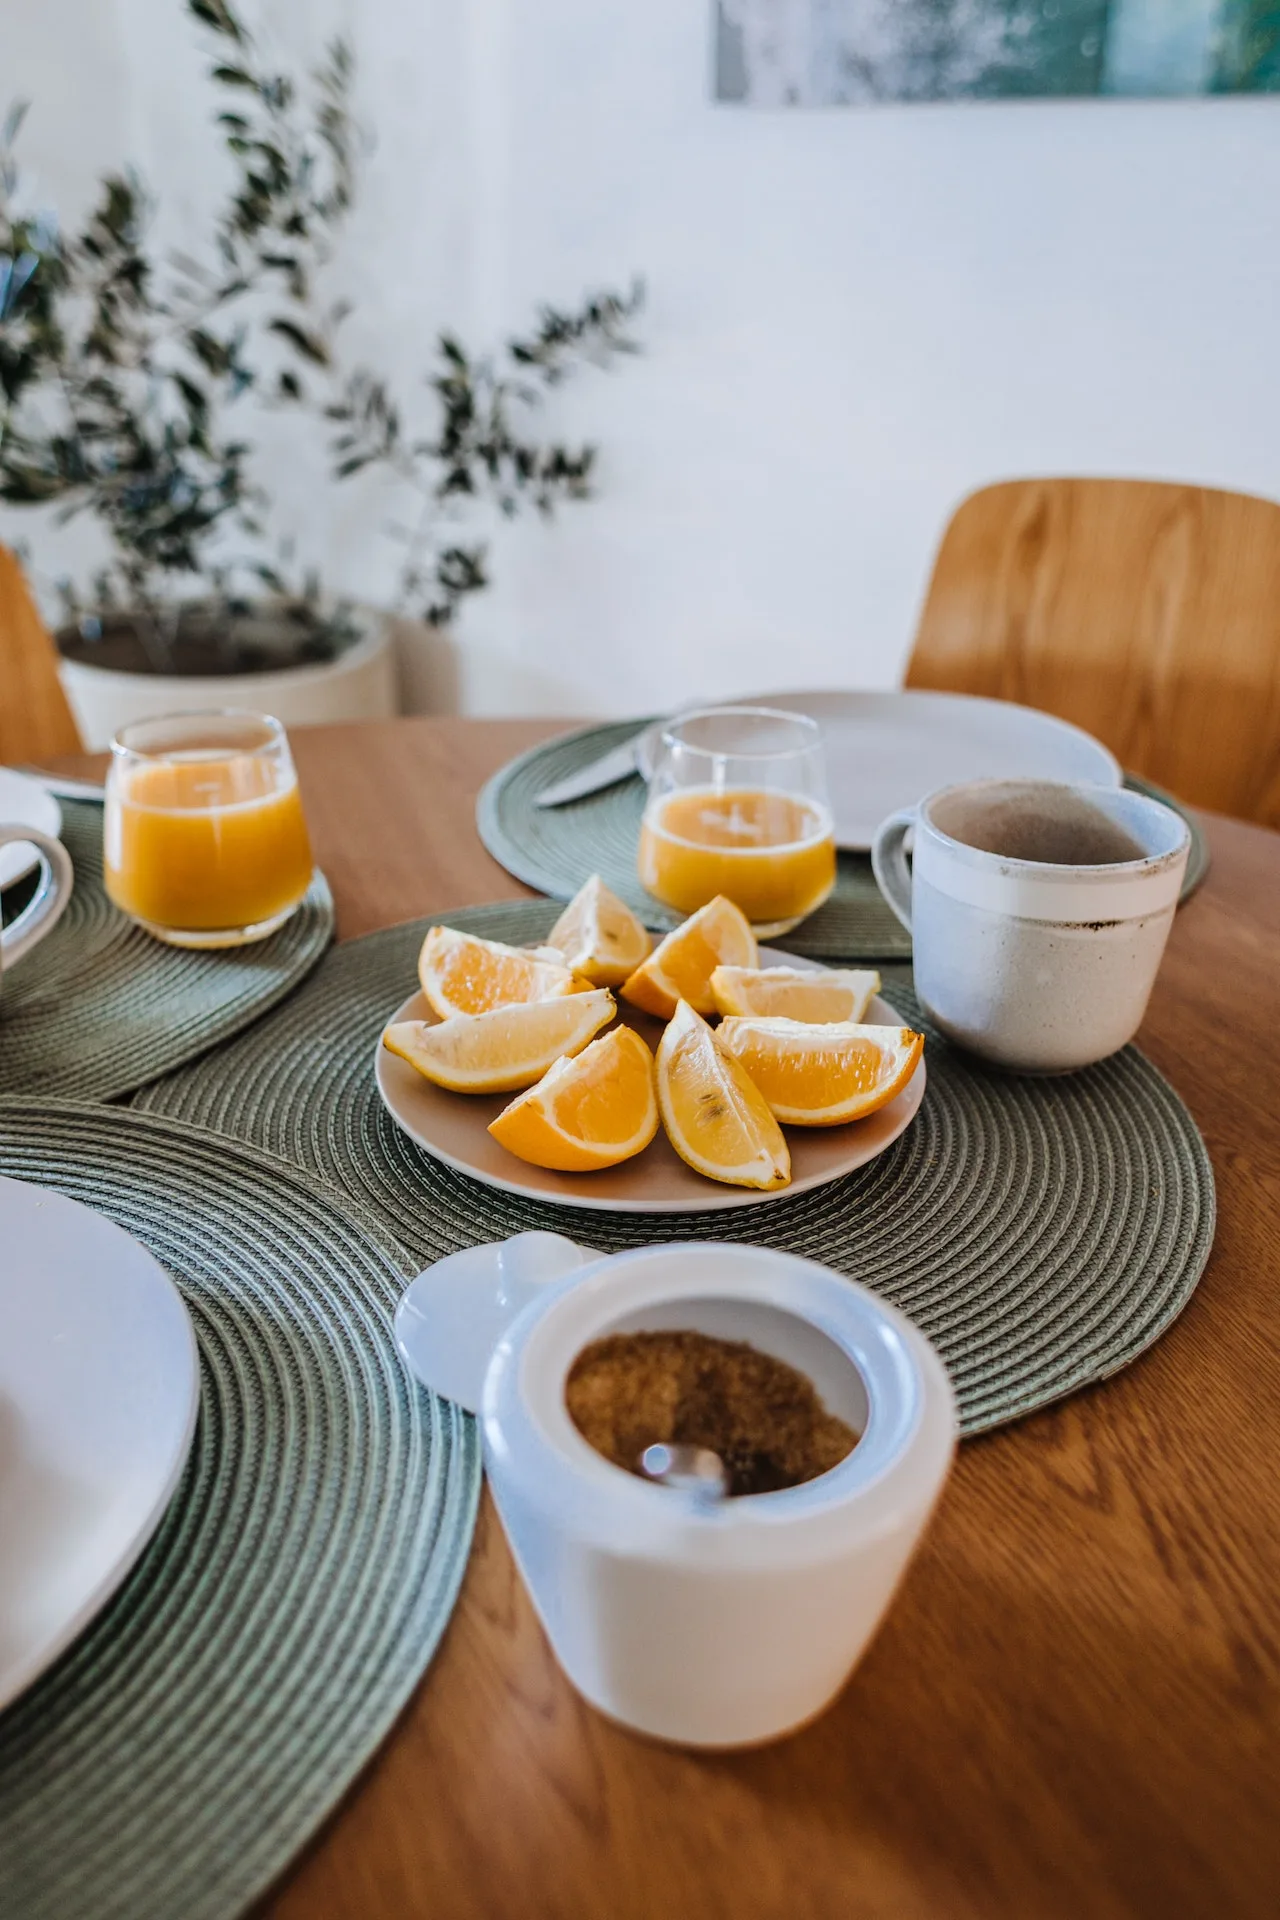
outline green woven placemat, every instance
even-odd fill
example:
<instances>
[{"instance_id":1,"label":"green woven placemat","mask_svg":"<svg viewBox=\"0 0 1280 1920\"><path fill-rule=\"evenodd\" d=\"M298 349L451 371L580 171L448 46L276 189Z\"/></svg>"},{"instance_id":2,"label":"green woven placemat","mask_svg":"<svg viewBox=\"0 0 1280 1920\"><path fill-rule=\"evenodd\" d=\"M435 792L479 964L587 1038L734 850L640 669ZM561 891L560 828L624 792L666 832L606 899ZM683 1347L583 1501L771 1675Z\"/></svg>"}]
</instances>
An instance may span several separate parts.
<instances>
[{"instance_id":1,"label":"green woven placemat","mask_svg":"<svg viewBox=\"0 0 1280 1920\"><path fill-rule=\"evenodd\" d=\"M108 901L102 883L102 807L67 801L62 836L75 864L75 889L60 923L30 956L6 974L0 1005L0 1095L34 1094L106 1101L131 1092L241 1030L290 992L318 962L333 937L333 906L327 883L318 874L301 906L280 931L256 945L224 951L182 951L158 943L136 927Z\"/></svg>"},{"instance_id":2,"label":"green woven placemat","mask_svg":"<svg viewBox=\"0 0 1280 1920\"><path fill-rule=\"evenodd\" d=\"M402 1285L398 1262L356 1213L294 1170L230 1142L123 1110L0 1100L0 1171L59 1190L113 1218L151 1249L178 1282L196 1328L201 1360L201 1410L189 1468L158 1534L116 1598L49 1673L0 1717L0 1914L23 1920L232 1920L280 1873L369 1759L427 1666L453 1604L469 1548L481 1472L473 1421L410 1383L393 1347L389 1316Z\"/></svg>"},{"instance_id":3,"label":"green woven placemat","mask_svg":"<svg viewBox=\"0 0 1280 1920\"><path fill-rule=\"evenodd\" d=\"M552 1207L489 1188L434 1161L403 1134L380 1105L372 1061L381 1026L415 985L415 959L426 922L416 922L337 947L289 1003L244 1038L138 1095L138 1105L229 1133L298 1162L370 1207L422 1264L458 1248L533 1227L557 1231L609 1251L662 1239L732 1239L776 1246L821 1261L873 1286L909 1313L940 1348L957 1388L965 1433L996 1426L1118 1370L1154 1340L1186 1303L1208 1256L1215 1216L1212 1174L1198 1131L1178 1096L1134 1048L1084 1073L1049 1081L984 1072L928 1029L928 1086L919 1116L901 1139L876 1161L827 1187L735 1213L630 1216ZM552 902L522 902L452 913L449 922L495 938L527 943L544 936L557 909ZM908 985L897 979L885 989L911 1023L924 1024Z\"/></svg>"},{"instance_id":4,"label":"green woven placemat","mask_svg":"<svg viewBox=\"0 0 1280 1920\"><path fill-rule=\"evenodd\" d=\"M636 872L638 837L646 795L645 783L637 776L575 802L551 809L537 807L533 799L543 788L580 770L651 723L645 719L591 727L541 744L509 763L486 784L477 803L477 827L487 849L514 877L556 899L569 899L589 874L595 872L653 928L667 929L679 920L641 887ZM890 960L910 958L911 938L886 905L875 882L868 856L841 852L835 891L823 907L785 937L788 949L802 954L833 959ZM1182 898L1198 885L1208 867L1207 847L1197 821L1167 794L1132 776L1127 783L1174 806L1189 822L1193 844Z\"/></svg>"}]
</instances>

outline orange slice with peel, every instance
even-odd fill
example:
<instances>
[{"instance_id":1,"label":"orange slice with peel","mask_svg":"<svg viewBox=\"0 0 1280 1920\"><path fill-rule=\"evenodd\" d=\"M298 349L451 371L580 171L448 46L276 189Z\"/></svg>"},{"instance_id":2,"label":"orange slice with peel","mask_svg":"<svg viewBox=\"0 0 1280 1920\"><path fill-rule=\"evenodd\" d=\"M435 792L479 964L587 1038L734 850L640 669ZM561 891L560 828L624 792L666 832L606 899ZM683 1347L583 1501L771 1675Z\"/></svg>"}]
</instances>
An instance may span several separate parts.
<instances>
[{"instance_id":1,"label":"orange slice with peel","mask_svg":"<svg viewBox=\"0 0 1280 1920\"><path fill-rule=\"evenodd\" d=\"M566 907L547 938L549 947L559 950L565 964L575 974L599 986L619 986L644 962L653 944L650 935L635 915L604 883L598 874L591 876Z\"/></svg>"},{"instance_id":2,"label":"orange slice with peel","mask_svg":"<svg viewBox=\"0 0 1280 1920\"><path fill-rule=\"evenodd\" d=\"M777 1119L796 1126L832 1126L863 1118L887 1104L906 1087L921 1057L924 1036L910 1029L848 1023L810 1024L788 1019L731 1017L722 1022L715 1036L724 1050L744 1067Z\"/></svg>"},{"instance_id":3,"label":"orange slice with peel","mask_svg":"<svg viewBox=\"0 0 1280 1920\"><path fill-rule=\"evenodd\" d=\"M517 1157L536 1166L567 1172L585 1172L614 1166L644 1151L656 1133L659 1123L652 1054L639 1035L629 1028L619 1027L595 1040L574 1058L560 1058L536 1084L513 1101L489 1126L488 1132Z\"/></svg>"},{"instance_id":4,"label":"orange slice with peel","mask_svg":"<svg viewBox=\"0 0 1280 1920\"><path fill-rule=\"evenodd\" d=\"M494 1008L476 1015L458 1014L437 1023L414 1021L393 1024L384 1031L382 1043L434 1084L458 1092L485 1093L517 1091L535 1084L562 1056L579 1054L615 1014L615 1001L605 989Z\"/></svg>"},{"instance_id":5,"label":"orange slice with peel","mask_svg":"<svg viewBox=\"0 0 1280 1920\"><path fill-rule=\"evenodd\" d=\"M442 925L431 928L423 941L418 964L419 982L430 1007L442 1020L457 1014L477 1015L504 1006L545 1000L575 993L577 989L572 971L559 959L550 960L530 950L512 947Z\"/></svg>"},{"instance_id":6,"label":"orange slice with peel","mask_svg":"<svg viewBox=\"0 0 1280 1920\"><path fill-rule=\"evenodd\" d=\"M791 1019L807 1023L861 1022L882 981L875 970L806 969L778 966L757 969L721 966L712 973L710 984L717 1010L723 1015Z\"/></svg>"},{"instance_id":7,"label":"orange slice with peel","mask_svg":"<svg viewBox=\"0 0 1280 1920\"><path fill-rule=\"evenodd\" d=\"M769 1191L790 1184L790 1154L779 1125L746 1070L718 1045L718 1038L687 1002L681 1001L663 1036L657 1052L657 1092L662 1121L673 1148L687 1164L711 1180Z\"/></svg>"},{"instance_id":8,"label":"orange slice with peel","mask_svg":"<svg viewBox=\"0 0 1280 1920\"><path fill-rule=\"evenodd\" d=\"M714 1014L716 1007L710 984L713 971L723 964L747 969L758 967L758 946L744 913L725 896L717 896L664 938L621 988L624 999L661 1019L670 1019L681 999L699 1014Z\"/></svg>"}]
</instances>

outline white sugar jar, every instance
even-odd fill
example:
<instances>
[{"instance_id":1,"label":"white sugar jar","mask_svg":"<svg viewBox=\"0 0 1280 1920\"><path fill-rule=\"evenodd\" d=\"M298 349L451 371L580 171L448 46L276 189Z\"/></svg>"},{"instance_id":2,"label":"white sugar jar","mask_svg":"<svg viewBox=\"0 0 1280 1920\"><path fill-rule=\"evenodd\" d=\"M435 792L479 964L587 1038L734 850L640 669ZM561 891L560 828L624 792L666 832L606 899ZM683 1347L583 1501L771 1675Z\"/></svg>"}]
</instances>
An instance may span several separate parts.
<instances>
[{"instance_id":1,"label":"white sugar jar","mask_svg":"<svg viewBox=\"0 0 1280 1920\"><path fill-rule=\"evenodd\" d=\"M492 1490L519 1568L558 1658L575 1686L599 1710L639 1732L681 1744L722 1747L761 1742L786 1733L819 1713L839 1691L872 1637L927 1523L950 1466L956 1439L955 1403L944 1368L923 1336L875 1294L814 1263L760 1248L710 1243L660 1245L594 1261L540 1289L502 1335L485 1374L482 1398L484 1449ZM747 1342L805 1373L827 1408L862 1435L847 1459L817 1479L793 1488L713 1503L627 1473L597 1454L572 1422L565 1401L566 1379L579 1353L607 1334L672 1328Z\"/></svg>"}]
</instances>

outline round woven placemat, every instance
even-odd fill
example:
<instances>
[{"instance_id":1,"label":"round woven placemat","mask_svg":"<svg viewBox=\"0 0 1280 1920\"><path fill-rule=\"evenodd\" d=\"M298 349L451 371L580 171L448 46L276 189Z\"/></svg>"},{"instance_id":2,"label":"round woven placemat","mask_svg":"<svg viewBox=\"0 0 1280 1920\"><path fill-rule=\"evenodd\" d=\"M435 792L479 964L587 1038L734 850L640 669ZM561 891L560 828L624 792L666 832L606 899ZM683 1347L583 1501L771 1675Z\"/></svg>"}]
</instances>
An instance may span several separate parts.
<instances>
[{"instance_id":1,"label":"round woven placemat","mask_svg":"<svg viewBox=\"0 0 1280 1920\"><path fill-rule=\"evenodd\" d=\"M470 1543L481 1471L473 1421L410 1383L394 1349L388 1318L402 1284L397 1260L357 1216L296 1171L228 1142L120 1109L0 1100L0 1171L56 1189L112 1217L149 1247L177 1280L195 1325L201 1357L201 1409L189 1467L160 1530L116 1598L45 1677L0 1717L0 1913L30 1920L231 1920L283 1869L371 1756L428 1663L455 1599Z\"/></svg>"},{"instance_id":2,"label":"round woven placemat","mask_svg":"<svg viewBox=\"0 0 1280 1920\"><path fill-rule=\"evenodd\" d=\"M541 744L509 763L486 784L477 803L477 827L487 849L513 876L553 898L570 899L588 874L595 872L653 928L667 929L679 920L641 887L636 874L636 853L647 787L638 775L576 802L549 809L534 805L535 796L553 782L569 776L636 734L651 722L631 720L588 728ZM789 950L815 957L888 961L910 958L912 940L880 896L868 856L841 852L835 891L823 907L785 937ZM1192 847L1182 898L1198 886L1208 868L1208 849L1196 820L1168 795L1133 776L1127 783L1182 811L1191 829Z\"/></svg>"},{"instance_id":3,"label":"round woven placemat","mask_svg":"<svg viewBox=\"0 0 1280 1920\"><path fill-rule=\"evenodd\" d=\"M412 988L423 921L338 946L292 1000L246 1037L137 1096L139 1105L237 1135L337 1183L377 1215L422 1264L463 1246L533 1228L550 1229L609 1251L662 1239L731 1239L776 1246L823 1262L873 1286L909 1313L938 1345L956 1386L966 1434L1015 1418L1122 1368L1157 1337L1190 1297L1208 1254L1215 1219L1213 1180L1203 1142L1180 1099L1141 1054L1131 1048L1089 1071L1047 1081L986 1073L929 1030L905 981L889 980L885 993L928 1037L928 1082L921 1112L903 1137L875 1161L825 1188L733 1213L634 1216L555 1208L492 1189L429 1158L388 1117L374 1088L373 1057L381 1025ZM545 934L557 909L551 902L522 902L452 913L449 923L497 938L529 943Z\"/></svg>"},{"instance_id":4,"label":"round woven placemat","mask_svg":"<svg viewBox=\"0 0 1280 1920\"><path fill-rule=\"evenodd\" d=\"M236 1033L285 996L316 965L333 937L333 906L327 883L318 874L301 906L279 932L254 946L220 951L185 951L162 945L136 927L108 901L102 882L102 807L64 801L63 838L75 865L75 890L61 921L32 955L6 974L0 1004L0 1096L28 1093L106 1101L128 1093Z\"/></svg>"}]
</instances>

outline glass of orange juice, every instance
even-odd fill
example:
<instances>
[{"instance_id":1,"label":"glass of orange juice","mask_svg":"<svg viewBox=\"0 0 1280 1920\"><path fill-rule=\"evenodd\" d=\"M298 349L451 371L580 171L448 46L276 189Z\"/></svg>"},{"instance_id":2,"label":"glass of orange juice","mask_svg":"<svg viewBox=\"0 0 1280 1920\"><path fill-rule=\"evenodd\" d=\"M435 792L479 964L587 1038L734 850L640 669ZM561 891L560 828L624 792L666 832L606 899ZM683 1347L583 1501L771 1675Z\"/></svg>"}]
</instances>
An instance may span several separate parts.
<instances>
[{"instance_id":1,"label":"glass of orange juice","mask_svg":"<svg viewBox=\"0 0 1280 1920\"><path fill-rule=\"evenodd\" d=\"M836 858L820 731L808 716L760 707L733 706L684 713L663 730L656 753L641 831L638 864L639 880L659 901L687 915L721 893L734 900L762 938L784 933L817 908L830 895L836 879Z\"/></svg>"},{"instance_id":2,"label":"glass of orange juice","mask_svg":"<svg viewBox=\"0 0 1280 1920\"><path fill-rule=\"evenodd\" d=\"M234 947L267 937L287 920L309 889L314 861L285 730L273 717L227 710L144 719L124 728L113 741L104 812L105 889L115 905L158 939L179 947Z\"/></svg>"}]
</instances>

